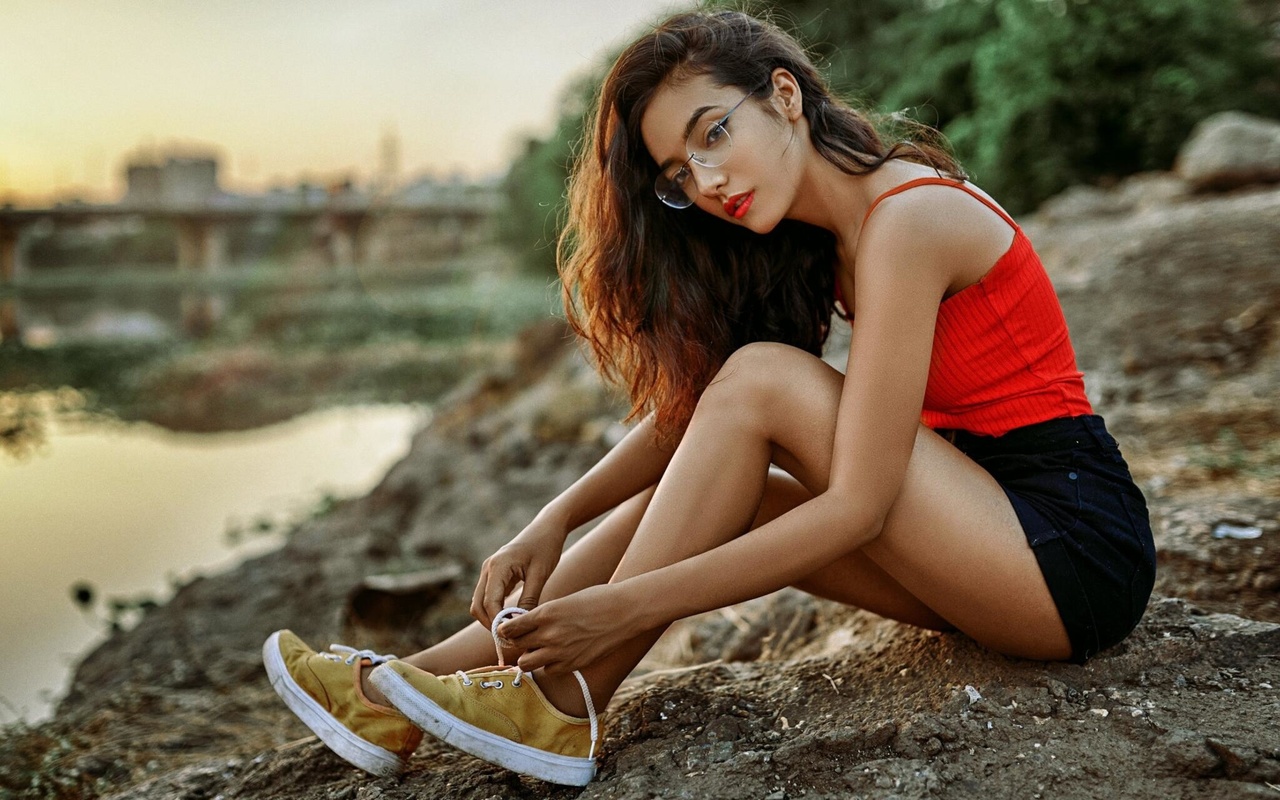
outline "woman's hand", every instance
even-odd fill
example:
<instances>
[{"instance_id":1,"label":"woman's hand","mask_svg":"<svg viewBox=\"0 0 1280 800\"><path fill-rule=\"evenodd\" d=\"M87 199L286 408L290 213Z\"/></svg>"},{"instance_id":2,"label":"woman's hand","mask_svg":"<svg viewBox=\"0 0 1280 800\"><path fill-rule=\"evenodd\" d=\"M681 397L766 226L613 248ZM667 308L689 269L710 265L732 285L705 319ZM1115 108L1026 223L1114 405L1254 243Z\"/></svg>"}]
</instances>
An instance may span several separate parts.
<instances>
[{"instance_id":1,"label":"woman's hand","mask_svg":"<svg viewBox=\"0 0 1280 800\"><path fill-rule=\"evenodd\" d=\"M540 516L511 541L485 560L473 596L470 614L488 628L493 619L506 605L505 600L518 583L524 583L517 606L528 610L536 607L546 582L558 564L567 534L562 524L552 520L545 520Z\"/></svg>"},{"instance_id":2,"label":"woman's hand","mask_svg":"<svg viewBox=\"0 0 1280 800\"><path fill-rule=\"evenodd\" d=\"M635 604L620 585L603 584L587 588L568 596L554 600L503 623L498 629L499 636L510 642L513 648L524 651L518 661L520 668L527 672L544 667L549 674L566 674L589 665L643 632Z\"/></svg>"}]
</instances>

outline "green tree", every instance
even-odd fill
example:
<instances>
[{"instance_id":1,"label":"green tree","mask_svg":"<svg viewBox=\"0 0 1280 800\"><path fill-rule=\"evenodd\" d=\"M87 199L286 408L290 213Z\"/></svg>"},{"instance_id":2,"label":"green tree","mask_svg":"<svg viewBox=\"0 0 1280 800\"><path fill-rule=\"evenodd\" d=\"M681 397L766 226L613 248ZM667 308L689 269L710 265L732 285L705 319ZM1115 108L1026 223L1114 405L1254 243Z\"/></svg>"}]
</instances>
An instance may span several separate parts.
<instances>
[{"instance_id":1,"label":"green tree","mask_svg":"<svg viewBox=\"0 0 1280 800\"><path fill-rule=\"evenodd\" d=\"M998 24L995 30L975 38L969 81L971 106L943 124L943 130L975 177L1013 211L1025 211L1070 185L1083 182L1107 181L1138 171L1168 168L1196 122L1218 111L1233 109L1275 113L1276 63L1265 54L1263 33L1246 22L1234 0L999 0L992 5ZM929 74L931 59L925 59L920 72ZM926 29L941 18L921 19ZM961 0L953 5L975 5L977 0ZM923 85L902 95L921 94Z\"/></svg>"},{"instance_id":2,"label":"green tree","mask_svg":"<svg viewBox=\"0 0 1280 800\"><path fill-rule=\"evenodd\" d=\"M838 5L825 0L744 2L707 2L708 7L736 7L771 18L806 41L838 92L872 111L907 111L917 119L941 129L972 176L1014 213L1025 212L1073 183L1109 181L1141 170L1167 169L1196 122L1216 112L1235 108L1277 117L1280 106L1280 63L1266 52L1265 27L1249 21L1237 0L868 0ZM554 243L563 221L565 183L582 130L582 119L604 76L598 72L578 79L563 95L558 126L548 140L532 141L512 166L506 184L511 206L503 236L538 271L554 270Z\"/></svg>"},{"instance_id":3,"label":"green tree","mask_svg":"<svg viewBox=\"0 0 1280 800\"><path fill-rule=\"evenodd\" d=\"M519 255L523 268L532 273L555 274L555 243L564 222L567 182L575 155L583 138L585 117L603 81L603 73L597 72L577 78L562 94L556 129L547 139L528 138L523 150L510 166L503 185L507 206L499 231L499 238Z\"/></svg>"}]
</instances>

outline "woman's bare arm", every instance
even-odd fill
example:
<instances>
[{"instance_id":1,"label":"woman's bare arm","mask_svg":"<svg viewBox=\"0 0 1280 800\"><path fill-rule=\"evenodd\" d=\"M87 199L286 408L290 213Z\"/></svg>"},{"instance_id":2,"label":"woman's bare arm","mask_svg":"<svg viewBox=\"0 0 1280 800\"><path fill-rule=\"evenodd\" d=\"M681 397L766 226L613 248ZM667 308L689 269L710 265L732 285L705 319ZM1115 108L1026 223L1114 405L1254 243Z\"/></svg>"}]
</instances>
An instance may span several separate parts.
<instances>
[{"instance_id":1,"label":"woman's bare arm","mask_svg":"<svg viewBox=\"0 0 1280 800\"><path fill-rule=\"evenodd\" d=\"M539 516L562 523L566 536L578 527L606 512L658 482L674 454L675 442L663 447L654 442L654 419L651 413L628 432L626 436L586 473L547 505Z\"/></svg>"}]
</instances>

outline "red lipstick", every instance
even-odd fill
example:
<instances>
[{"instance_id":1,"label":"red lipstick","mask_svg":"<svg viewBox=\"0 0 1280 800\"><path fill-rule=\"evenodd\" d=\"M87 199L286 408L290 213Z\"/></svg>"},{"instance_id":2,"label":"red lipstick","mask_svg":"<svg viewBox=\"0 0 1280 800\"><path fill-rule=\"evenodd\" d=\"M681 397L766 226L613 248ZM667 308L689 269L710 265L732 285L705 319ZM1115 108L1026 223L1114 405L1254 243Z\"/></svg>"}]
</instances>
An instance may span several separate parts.
<instances>
[{"instance_id":1,"label":"red lipstick","mask_svg":"<svg viewBox=\"0 0 1280 800\"><path fill-rule=\"evenodd\" d=\"M751 205L754 196L754 192L746 192L732 196L725 202L724 207L727 214L736 219L741 219L747 212Z\"/></svg>"}]
</instances>

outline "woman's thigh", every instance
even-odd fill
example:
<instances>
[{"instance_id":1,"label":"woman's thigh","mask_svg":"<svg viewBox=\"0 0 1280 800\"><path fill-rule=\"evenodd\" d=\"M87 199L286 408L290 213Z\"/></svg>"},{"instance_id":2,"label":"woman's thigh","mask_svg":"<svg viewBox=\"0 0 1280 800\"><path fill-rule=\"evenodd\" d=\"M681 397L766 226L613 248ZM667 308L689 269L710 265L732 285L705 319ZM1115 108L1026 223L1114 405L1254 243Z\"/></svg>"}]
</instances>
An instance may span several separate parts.
<instances>
[{"instance_id":1,"label":"woman's thigh","mask_svg":"<svg viewBox=\"0 0 1280 800\"><path fill-rule=\"evenodd\" d=\"M947 630L953 627L861 551L855 551L799 582L794 587L817 596L855 606L891 619L935 630ZM766 495L752 527L758 527L814 496L797 480L781 470L770 470Z\"/></svg>"},{"instance_id":2,"label":"woman's thigh","mask_svg":"<svg viewBox=\"0 0 1280 800\"><path fill-rule=\"evenodd\" d=\"M901 488L877 537L860 550L817 572L810 580L821 583L823 596L859 605L866 603L865 592L854 582L867 575L852 558L862 555L938 617L990 648L1015 656L1052 659L1068 658L1072 648L1039 566L1007 496L991 475L927 427L920 425ZM739 377L754 384L747 394L763 407L758 417L774 444L774 461L814 495L828 486L837 412L844 376L821 360L795 348L766 344L739 358ZM849 574L847 590L833 579L839 569Z\"/></svg>"},{"instance_id":3,"label":"woman's thigh","mask_svg":"<svg viewBox=\"0 0 1280 800\"><path fill-rule=\"evenodd\" d=\"M978 642L1005 654L1038 659L1065 659L1071 655L1071 644L1036 558L1007 495L992 476L934 432L921 425L901 489L878 536L862 551L916 596Z\"/></svg>"}]
</instances>

